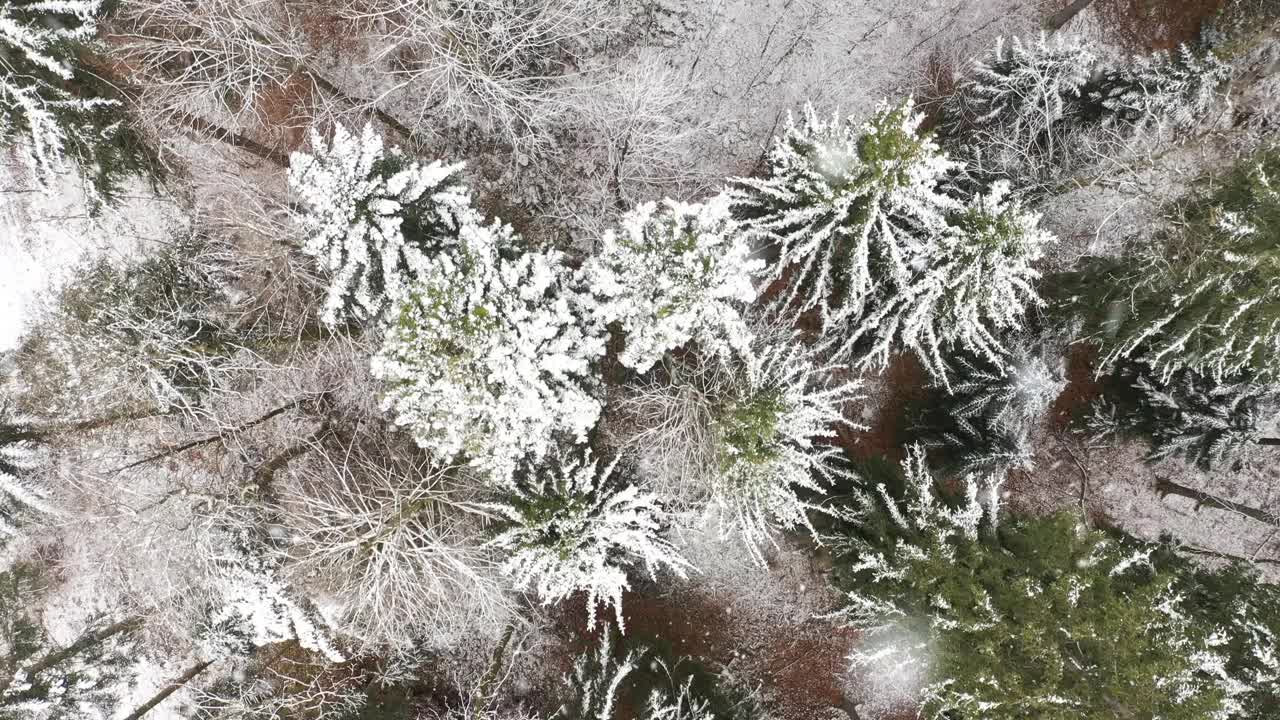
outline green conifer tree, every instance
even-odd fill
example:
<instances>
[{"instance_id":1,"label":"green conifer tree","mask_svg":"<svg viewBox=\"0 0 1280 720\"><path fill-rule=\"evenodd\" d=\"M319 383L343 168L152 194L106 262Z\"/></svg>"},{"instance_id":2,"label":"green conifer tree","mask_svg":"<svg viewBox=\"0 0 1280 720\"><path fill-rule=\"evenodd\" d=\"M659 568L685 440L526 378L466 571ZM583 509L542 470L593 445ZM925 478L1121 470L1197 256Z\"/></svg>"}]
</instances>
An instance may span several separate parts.
<instances>
[{"instance_id":1,"label":"green conifer tree","mask_svg":"<svg viewBox=\"0 0 1280 720\"><path fill-rule=\"evenodd\" d=\"M1090 302L1100 320L1097 335L1104 349L1104 364L1114 365L1125 359L1146 362L1164 383L1183 368L1220 380L1227 377L1249 375L1263 384L1280 380L1280 248L1274 240L1280 232L1280 148L1271 147L1233 169L1204 196L1187 203L1178 214L1174 228L1091 283L1102 292Z\"/></svg>"},{"instance_id":2,"label":"green conifer tree","mask_svg":"<svg viewBox=\"0 0 1280 720\"><path fill-rule=\"evenodd\" d=\"M104 7L102 0L11 0L0 5L0 142L19 144L23 156L43 184L51 182L63 160L73 161L101 199L111 201L124 178L135 175L162 181L165 171L155 152L137 128L123 93L104 76L100 61L95 66L93 46Z\"/></svg>"},{"instance_id":3,"label":"green conifer tree","mask_svg":"<svg viewBox=\"0 0 1280 720\"><path fill-rule=\"evenodd\" d=\"M847 618L869 634L851 658L854 666L877 672L908 668L920 677L918 696L924 718L1036 718L1047 720L1159 717L1168 719L1245 718L1240 709L1259 702L1271 689L1231 670L1269 665L1277 650L1275 638L1222 613L1210 618L1182 588L1188 568L1168 548L1090 529L1070 512L1042 518L1021 518L996 524L993 501L981 501L976 480L967 478L960 499L942 497L917 447L904 464L905 476L899 493L882 485L863 496L864 517L852 530L831 539L840 559L837 580L848 593Z\"/></svg>"},{"instance_id":4,"label":"green conifer tree","mask_svg":"<svg viewBox=\"0 0 1280 720\"><path fill-rule=\"evenodd\" d=\"M6 651L0 658L0 720L84 720L111 715L122 687L122 671L129 662L133 634L138 628L138 621L130 619L111 621L101 618L91 624L71 643L61 647L48 636L39 617L33 614L40 573L33 566L18 564L0 575L0 646Z\"/></svg>"},{"instance_id":5,"label":"green conifer tree","mask_svg":"<svg viewBox=\"0 0 1280 720\"><path fill-rule=\"evenodd\" d=\"M1096 405L1087 423L1096 438L1125 433L1146 437L1152 444L1151 461L1177 456L1206 470L1216 463L1237 458L1252 445L1280 445L1280 437L1265 436L1266 427L1280 412L1280 387L1258 384L1247 378L1227 378L1220 380L1188 370L1178 370L1165 381L1143 363L1122 363L1107 379L1104 399Z\"/></svg>"}]
</instances>

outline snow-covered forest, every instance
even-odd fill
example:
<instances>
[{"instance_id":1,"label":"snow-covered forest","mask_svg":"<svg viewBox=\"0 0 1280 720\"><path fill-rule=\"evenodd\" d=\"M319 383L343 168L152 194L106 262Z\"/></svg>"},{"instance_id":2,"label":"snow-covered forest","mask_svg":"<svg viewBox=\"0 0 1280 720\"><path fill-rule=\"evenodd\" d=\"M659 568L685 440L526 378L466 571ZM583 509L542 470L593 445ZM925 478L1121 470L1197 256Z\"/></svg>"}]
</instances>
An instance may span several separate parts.
<instances>
[{"instance_id":1,"label":"snow-covered forest","mask_svg":"<svg viewBox=\"0 0 1280 720\"><path fill-rule=\"evenodd\" d=\"M1280 720L1280 125L1280 0L0 0L0 720Z\"/></svg>"}]
</instances>

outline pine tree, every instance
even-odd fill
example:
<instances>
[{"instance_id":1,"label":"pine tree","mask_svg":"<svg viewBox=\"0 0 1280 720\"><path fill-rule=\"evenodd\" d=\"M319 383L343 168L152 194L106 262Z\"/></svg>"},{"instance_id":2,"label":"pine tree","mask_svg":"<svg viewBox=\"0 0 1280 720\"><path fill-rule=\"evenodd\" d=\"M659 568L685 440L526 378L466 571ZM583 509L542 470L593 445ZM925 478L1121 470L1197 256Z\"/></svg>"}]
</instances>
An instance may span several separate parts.
<instances>
[{"instance_id":1,"label":"pine tree","mask_svg":"<svg viewBox=\"0 0 1280 720\"><path fill-rule=\"evenodd\" d=\"M796 335L767 329L755 346L751 364L738 364L728 371L725 384L713 391L713 408L709 418L715 450L707 480L711 504L727 530L739 535L762 564L762 550L776 531L804 528L815 533L807 514L816 508L804 495L820 495L834 480L846 477L837 446L820 444L818 439L831 437L836 428L860 429L845 418L845 407L862 397L860 381L838 379L842 368L820 361L823 349L805 346Z\"/></svg>"},{"instance_id":2,"label":"pine tree","mask_svg":"<svg viewBox=\"0 0 1280 720\"><path fill-rule=\"evenodd\" d=\"M946 158L933 140L918 131L922 118L909 103L882 111L861 127L840 120L822 121L807 107L802 127L790 122L771 152L767 178L739 179L730 193L745 230L778 249L779 256L767 278L786 283L778 303L792 315L817 308L826 338L837 338L837 357L850 360L860 369L883 369L893 351L904 348L914 351L932 373L946 383L943 353L962 348L997 361L1006 352L996 339L997 333L1020 328L1026 308L1041 304L1033 283L1040 276L1032 266L1052 236L1038 228L1038 216L1023 211L1002 182L962 200L948 178L959 166Z\"/></svg>"},{"instance_id":3,"label":"pine tree","mask_svg":"<svg viewBox=\"0 0 1280 720\"><path fill-rule=\"evenodd\" d=\"M19 143L21 154L42 184L51 184L63 160L74 160L102 198L110 200L122 179L129 174L159 179L165 174L155 154L135 128L121 92L86 63L97 33L97 21L104 8L103 0L11 0L0 7L0 140Z\"/></svg>"},{"instance_id":4,"label":"pine tree","mask_svg":"<svg viewBox=\"0 0 1280 720\"><path fill-rule=\"evenodd\" d=\"M640 566L656 581L657 570L667 570L682 578L689 565L661 535L667 515L655 496L641 491L632 478L617 470L618 460L602 466L587 453L579 457L567 454L546 458L540 465L528 469L513 487L511 497L487 507L500 518L502 528L491 544L509 555L502 567L520 589L531 589L544 604L557 603L579 592L585 592L590 626L594 628L598 603L613 609L619 628L623 627L622 593L630 587L627 571Z\"/></svg>"},{"instance_id":5,"label":"pine tree","mask_svg":"<svg viewBox=\"0 0 1280 720\"><path fill-rule=\"evenodd\" d=\"M1189 202L1178 215L1176 227L1111 270L1109 277L1100 277L1094 286L1111 293L1092 300L1096 313L1103 318L1099 338L1104 350L1103 364L1114 365L1125 359L1147 363L1164 383L1178 370L1186 369L1218 379L1249 374L1259 383L1270 383L1280 378L1280 254L1273 240L1280 231L1280 192L1272 179L1280 177L1280 150L1271 148L1233 169L1207 196Z\"/></svg>"},{"instance_id":6,"label":"pine tree","mask_svg":"<svg viewBox=\"0 0 1280 720\"><path fill-rule=\"evenodd\" d=\"M1127 62L1107 69L1096 92L1107 115L1105 122L1137 128L1168 126L1177 129L1191 128L1224 103L1218 88L1232 78L1232 68L1209 50L1199 54L1191 46L1183 44L1174 52L1162 52L1131 58Z\"/></svg>"},{"instance_id":7,"label":"pine tree","mask_svg":"<svg viewBox=\"0 0 1280 720\"><path fill-rule=\"evenodd\" d=\"M1108 378L1111 389L1107 398L1096 407L1088 422L1096 438L1123 432L1135 433L1149 438L1152 446L1148 459L1157 460L1168 457L1179 457L1204 469L1221 462L1235 459L1250 446L1280 444L1280 438L1262 436L1262 426L1280 416L1280 389L1241 378L1228 378L1221 381L1186 370L1177 371L1165 381L1141 363L1124 363Z\"/></svg>"},{"instance_id":8,"label":"pine tree","mask_svg":"<svg viewBox=\"0 0 1280 720\"><path fill-rule=\"evenodd\" d=\"M731 219L728 196L721 194L702 204L689 204L670 200L643 204L625 216L618 231L606 232L599 255L589 260L588 281L594 293L602 298L600 312L606 322L617 322L625 334L626 346L618 359L623 365L645 373L667 352L693 341L702 352L727 360L748 353L751 337L742 312L757 297L753 280L763 267L763 261L752 259L752 248Z\"/></svg>"},{"instance_id":9,"label":"pine tree","mask_svg":"<svg viewBox=\"0 0 1280 720\"><path fill-rule=\"evenodd\" d=\"M432 257L407 295L394 309L381 351L373 360L373 373L387 384L382 406L394 415L395 423L411 432L419 445L443 461L463 456L500 486L510 478L521 459L542 457L557 442L584 443L598 418L602 406L595 396L595 367L604 350L604 329L597 321L591 296L582 288L579 274L566 268L558 252L516 252L516 237L510 227L495 223L489 226L464 225L456 249Z\"/></svg>"},{"instance_id":10,"label":"pine tree","mask_svg":"<svg viewBox=\"0 0 1280 720\"><path fill-rule=\"evenodd\" d=\"M619 417L616 441L624 453L634 456L648 486L653 487L677 510L705 512L717 518L725 535L737 535L762 564L762 551L776 532L801 528L812 530L808 514L817 507L806 496L820 496L831 483L846 476L837 446L822 441L841 429L861 429L846 419L848 406L861 399L862 382L848 378L848 367L828 362L826 346L805 344L797 331L758 319L751 325L753 340L748 357L726 363L694 357L668 361L662 367L664 377L644 380L612 405Z\"/></svg>"},{"instance_id":11,"label":"pine tree","mask_svg":"<svg viewBox=\"0 0 1280 720\"><path fill-rule=\"evenodd\" d=\"M32 511L52 514L55 510L50 503L47 491L34 483L28 476L42 464L40 445L41 434L6 403L0 405L0 536L16 536L22 518Z\"/></svg>"},{"instance_id":12,"label":"pine tree","mask_svg":"<svg viewBox=\"0 0 1280 720\"><path fill-rule=\"evenodd\" d=\"M572 671L562 678L562 688L570 699L559 707L554 716L555 720L594 720L613 718L619 692L627 678L639 667L643 653L636 650L630 650L620 660L614 652L615 637L607 628L593 652L580 654L575 658Z\"/></svg>"},{"instance_id":13,"label":"pine tree","mask_svg":"<svg viewBox=\"0 0 1280 720\"><path fill-rule=\"evenodd\" d=\"M1186 598L1185 604L1196 622L1225 629L1218 637L1220 652L1228 658L1222 670L1225 676L1236 679L1240 683L1232 699L1234 717L1243 720L1275 720L1280 717L1280 589L1260 578L1256 568L1240 563L1219 569L1205 569L1186 562L1181 567L1175 589Z\"/></svg>"},{"instance_id":14,"label":"pine tree","mask_svg":"<svg viewBox=\"0 0 1280 720\"><path fill-rule=\"evenodd\" d=\"M386 151L381 137L367 124L358 137L338 123L328 144L315 129L312 133L313 154L299 152L292 154L288 180L304 206L296 218L308 236L302 250L317 259L331 277L322 320L332 326L346 320L361 321L378 318L385 308L408 297L415 279L434 253L456 244L462 225L481 222L458 178L462 164L446 165L436 161L424 166L407 158L397 147Z\"/></svg>"},{"instance_id":15,"label":"pine tree","mask_svg":"<svg viewBox=\"0 0 1280 720\"><path fill-rule=\"evenodd\" d=\"M1196 617L1198 609L1180 588L1178 567L1164 548L1089 530L1071 513L995 523L994 501L981 501L977 480L965 478L962 497L949 501L940 495L917 447L904 464L905 479L899 496L883 485L862 496L863 517L853 530L831 540L843 558L837 574L849 593L846 613L851 623L872 633L852 657L854 666L878 673L906 667L922 676L918 695L924 717L1063 718L1134 716L1195 719L1245 717L1236 713L1251 689L1232 673L1227 638L1248 629L1241 625L1222 626Z\"/></svg>"},{"instance_id":16,"label":"pine tree","mask_svg":"<svg viewBox=\"0 0 1280 720\"><path fill-rule=\"evenodd\" d=\"M978 358L961 356L953 362L954 373L949 392L935 392L920 423L919 433L927 445L939 446L957 454L960 471L999 474L1010 468L1028 470L1034 467L1031 434L1066 385L1061 361L1047 362L1040 354L1024 349L1016 352L1003 368Z\"/></svg>"},{"instance_id":17,"label":"pine tree","mask_svg":"<svg viewBox=\"0 0 1280 720\"><path fill-rule=\"evenodd\" d=\"M110 715L119 700L118 693L126 689L124 671L132 658L134 635L138 627L136 620L111 621L98 617L70 644L61 647L49 637L34 609L39 606L36 595L39 578L38 569L20 562L0 574L0 644L6 651L0 659L0 720L89 720Z\"/></svg>"},{"instance_id":18,"label":"pine tree","mask_svg":"<svg viewBox=\"0 0 1280 720\"><path fill-rule=\"evenodd\" d=\"M899 287L906 284L920 258L928 255L929 241L945 232L945 214L961 207L957 201L937 191L937 186L954 167L933 141L917 132L923 118L909 103L880 110L863 125L841 117L820 118L812 106L806 106L799 124L789 117L783 134L773 142L765 177L734 179L729 195L745 229L774 248L779 256L765 276L769 282L785 281L787 285L778 302L793 315L816 309L825 325L842 316L861 317L884 286Z\"/></svg>"},{"instance_id":19,"label":"pine tree","mask_svg":"<svg viewBox=\"0 0 1280 720\"><path fill-rule=\"evenodd\" d=\"M842 357L863 357L861 367L885 367L892 352L903 347L912 350L936 379L948 384L946 355L959 350L984 357L987 361L1001 366L1008 352L1000 336L1023 329L1026 310L1043 305L1035 285L1040 275L1033 266L1054 237L1038 227L1039 216L1023 211L1019 203L1010 199L1008 183L1000 182L947 215L947 227L918 258L904 284L878 289L876 299L862 317L852 318L838 354Z\"/></svg>"},{"instance_id":20,"label":"pine tree","mask_svg":"<svg viewBox=\"0 0 1280 720\"><path fill-rule=\"evenodd\" d=\"M248 533L228 533L226 546L213 558L220 592L215 605L211 607L200 638L204 654L214 658L250 653L254 648L295 639L302 648L315 652L332 662L342 662L345 658L330 637L330 630L324 618L304 600L298 599L279 576L280 559L265 553Z\"/></svg>"}]
</instances>

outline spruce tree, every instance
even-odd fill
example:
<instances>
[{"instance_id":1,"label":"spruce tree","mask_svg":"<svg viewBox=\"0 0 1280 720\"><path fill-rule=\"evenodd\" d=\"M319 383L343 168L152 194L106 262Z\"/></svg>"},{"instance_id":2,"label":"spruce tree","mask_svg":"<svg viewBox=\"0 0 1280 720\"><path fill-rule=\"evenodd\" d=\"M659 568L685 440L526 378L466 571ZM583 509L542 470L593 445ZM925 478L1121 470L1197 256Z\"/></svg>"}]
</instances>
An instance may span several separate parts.
<instances>
[{"instance_id":1,"label":"spruce tree","mask_svg":"<svg viewBox=\"0 0 1280 720\"><path fill-rule=\"evenodd\" d=\"M1222 177L1206 195L1189 201L1177 214L1174 227L1122 261L1092 284L1103 292L1090 301L1099 318L1098 338L1104 349L1103 364L1114 365L1126 359L1147 363L1164 383L1183 368L1217 379L1248 375L1261 384L1280 380L1280 250L1274 241L1280 229L1280 148L1266 148Z\"/></svg>"},{"instance_id":2,"label":"spruce tree","mask_svg":"<svg viewBox=\"0 0 1280 720\"><path fill-rule=\"evenodd\" d=\"M307 236L302 251L316 258L331 277L322 318L328 324L377 319L388 306L407 298L414 280L436 252L456 244L463 224L481 222L458 178L462 165L444 165L438 161L423 165L408 158L399 148L388 149L370 124L357 136L338 123L329 142L312 130L313 154L297 152L291 156L289 182L303 204L296 218Z\"/></svg>"},{"instance_id":3,"label":"spruce tree","mask_svg":"<svg viewBox=\"0 0 1280 720\"><path fill-rule=\"evenodd\" d=\"M102 0L11 0L0 6L0 141L18 144L21 154L42 184L51 184L63 159L75 162L102 199L110 200L124 178L133 175L162 180L164 167L138 130L122 93L91 64L98 21L105 6Z\"/></svg>"},{"instance_id":4,"label":"spruce tree","mask_svg":"<svg viewBox=\"0 0 1280 720\"><path fill-rule=\"evenodd\" d=\"M809 106L800 125L790 121L771 151L765 178L737 179L729 193L745 230L779 253L765 277L783 286L776 303L789 317L816 311L825 336L835 343L837 356L862 368L882 368L896 349L911 349L933 374L945 381L944 354L958 348L973 351L997 362L1006 351L995 338L1002 331L1020 329L1026 309L1040 304L1034 285L1039 273L1032 266L1052 237L1038 228L1038 216L1024 211L1004 183L979 188L966 197L951 182L960 165L947 159L933 139L919 130L923 117L909 103L882 109L862 125L838 118L823 120Z\"/></svg>"},{"instance_id":5,"label":"spruce tree","mask_svg":"<svg viewBox=\"0 0 1280 720\"><path fill-rule=\"evenodd\" d=\"M1171 719L1244 718L1239 709L1269 687L1248 685L1246 676L1233 676L1230 638L1255 638L1253 631L1234 620L1220 623L1196 615L1200 608L1179 587L1185 570L1164 548L1089 529L1072 513L995 522L994 501L984 501L976 479L965 478L958 499L942 495L917 448L905 463L901 489L878 486L862 495L862 517L849 532L830 539L838 554L837 578L848 594L847 618L870 633L852 656L854 666L874 673L906 669L921 678L918 696L925 718L1071 718L1158 717ZM1273 637L1247 647L1267 659L1277 651Z\"/></svg>"},{"instance_id":6,"label":"spruce tree","mask_svg":"<svg viewBox=\"0 0 1280 720\"><path fill-rule=\"evenodd\" d=\"M40 433L13 410L10 403L0 404L0 538L16 536L21 520L33 511L48 513L53 512L47 492L36 484L30 476L41 464Z\"/></svg>"},{"instance_id":7,"label":"spruce tree","mask_svg":"<svg viewBox=\"0 0 1280 720\"><path fill-rule=\"evenodd\" d=\"M917 432L926 445L938 447L955 458L957 467L964 472L1000 473L1009 469L1031 470L1034 465L1031 435L1065 386L1061 360L1046 361L1040 353L1023 349L1015 353L1003 368L977 357L959 356L952 364L954 376L948 392L941 388L934 389L927 403L925 412L918 422Z\"/></svg>"},{"instance_id":8,"label":"spruce tree","mask_svg":"<svg viewBox=\"0 0 1280 720\"><path fill-rule=\"evenodd\" d=\"M491 544L508 555L501 568L514 579L517 589L531 589L544 604L557 603L577 593L585 592L590 626L595 627L599 603L613 610L619 627L623 626L622 595L629 587L628 570L642 567L653 580L659 570L667 570L682 578L689 565L663 536L668 516L655 495L642 491L616 460L605 466L586 454L555 454L521 473L505 499L487 506L498 518L500 531Z\"/></svg>"},{"instance_id":9,"label":"spruce tree","mask_svg":"<svg viewBox=\"0 0 1280 720\"><path fill-rule=\"evenodd\" d=\"M560 252L521 252L513 229L496 221L492 225L464 224L456 247L431 258L392 313L381 350L372 362L373 374L386 384L383 406L421 445L442 460L463 459L486 474L494 485L506 484L522 460L540 458L560 443L585 444L602 408L597 396L597 363L604 353L605 330L594 311L594 301L577 271L568 269Z\"/></svg>"},{"instance_id":10,"label":"spruce tree","mask_svg":"<svg viewBox=\"0 0 1280 720\"><path fill-rule=\"evenodd\" d=\"M755 279L764 262L752 257L752 245L731 219L728 196L721 194L701 204L688 204L667 199L659 203L645 203L625 215L618 230L605 233L599 253L588 261L587 280L594 294L602 300L599 311L606 322L616 322L625 335L625 348L619 356L621 364L646 373L664 354L693 341L701 352L727 360L748 355L751 336L743 313L756 296Z\"/></svg>"},{"instance_id":11,"label":"spruce tree","mask_svg":"<svg viewBox=\"0 0 1280 720\"><path fill-rule=\"evenodd\" d=\"M118 694L126 689L124 671L131 661L134 639L139 623L135 620L113 620L98 617L74 640L63 647L49 637L36 610L40 605L38 599L39 569L19 562L0 574L0 645L5 649L0 661L0 720L91 720L111 714L119 699Z\"/></svg>"},{"instance_id":12,"label":"spruce tree","mask_svg":"<svg viewBox=\"0 0 1280 720\"><path fill-rule=\"evenodd\" d=\"M1096 406L1087 423L1096 437L1120 433L1132 433L1148 438L1152 446L1149 460L1179 457L1204 469L1237 458L1251 445L1280 445L1280 437L1264 437L1264 426L1272 424L1280 413L1280 387L1260 384L1246 378L1227 378L1220 380L1188 370L1175 371L1168 379L1163 379L1144 363L1121 363L1107 379L1107 397Z\"/></svg>"}]
</instances>

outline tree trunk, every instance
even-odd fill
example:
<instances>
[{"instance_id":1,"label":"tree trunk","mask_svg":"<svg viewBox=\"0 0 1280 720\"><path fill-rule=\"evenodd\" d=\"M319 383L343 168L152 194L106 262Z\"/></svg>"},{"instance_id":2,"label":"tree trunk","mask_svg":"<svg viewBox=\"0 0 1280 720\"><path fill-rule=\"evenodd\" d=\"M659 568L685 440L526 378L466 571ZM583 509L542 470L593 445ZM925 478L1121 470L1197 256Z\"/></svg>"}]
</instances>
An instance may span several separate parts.
<instances>
[{"instance_id":1,"label":"tree trunk","mask_svg":"<svg viewBox=\"0 0 1280 720\"><path fill-rule=\"evenodd\" d=\"M1280 565L1280 559L1262 558L1250 558L1238 555L1211 550L1190 546L1180 546L1177 550L1195 555L1213 557L1226 560L1235 561L1240 561L1253 564L1261 564Z\"/></svg>"},{"instance_id":2,"label":"tree trunk","mask_svg":"<svg viewBox=\"0 0 1280 720\"><path fill-rule=\"evenodd\" d=\"M211 660L196 664L183 673L180 677L165 687L150 699L122 720L138 720L214 663L215 662Z\"/></svg>"},{"instance_id":3,"label":"tree trunk","mask_svg":"<svg viewBox=\"0 0 1280 720\"><path fill-rule=\"evenodd\" d=\"M1070 4L1053 14L1044 21L1044 29L1048 34L1052 34L1056 32L1071 21L1077 15L1087 7L1092 4L1093 0L1073 0Z\"/></svg>"},{"instance_id":4,"label":"tree trunk","mask_svg":"<svg viewBox=\"0 0 1280 720\"><path fill-rule=\"evenodd\" d=\"M1267 446L1275 446L1280 445L1280 438L1266 437L1256 440L1257 444Z\"/></svg>"},{"instance_id":5,"label":"tree trunk","mask_svg":"<svg viewBox=\"0 0 1280 720\"><path fill-rule=\"evenodd\" d=\"M1197 510L1202 505L1211 504L1219 507L1271 525L1280 526L1280 517L1269 512L1220 498L1204 492L1171 481L1163 477L1158 477L1155 489L1161 498L1170 494L1177 495L1195 500Z\"/></svg>"},{"instance_id":6,"label":"tree trunk","mask_svg":"<svg viewBox=\"0 0 1280 720\"><path fill-rule=\"evenodd\" d=\"M112 473L118 473L171 456L182 453L193 448L218 441L230 434L236 434L266 422L283 413L296 408L307 402L311 398L299 398L276 408L255 419L213 435L166 448L156 453L116 469Z\"/></svg>"},{"instance_id":7,"label":"tree trunk","mask_svg":"<svg viewBox=\"0 0 1280 720\"><path fill-rule=\"evenodd\" d=\"M407 143L416 144L413 131L407 126L386 112L372 104L357 99L347 94L326 78L308 67L302 66L297 70L309 76L318 88L354 108L368 108L376 118L402 136Z\"/></svg>"},{"instance_id":8,"label":"tree trunk","mask_svg":"<svg viewBox=\"0 0 1280 720\"><path fill-rule=\"evenodd\" d=\"M265 490L273 480L275 472L284 468L293 460L305 454L315 447L316 443L331 431L328 421L325 421L318 430L305 439L291 446L262 464L255 470L254 481L261 490Z\"/></svg>"},{"instance_id":9,"label":"tree trunk","mask_svg":"<svg viewBox=\"0 0 1280 720\"><path fill-rule=\"evenodd\" d=\"M258 157L276 164L287 169L289 165L289 159L287 154L268 147L246 136L215 124L191 113L182 113L179 117L186 126L197 133L231 145Z\"/></svg>"},{"instance_id":10,"label":"tree trunk","mask_svg":"<svg viewBox=\"0 0 1280 720\"><path fill-rule=\"evenodd\" d=\"M495 685L504 665L507 648L516 628L514 623L507 626L492 654L489 666L481 680L472 701L483 711L487 710L495 697Z\"/></svg>"},{"instance_id":11,"label":"tree trunk","mask_svg":"<svg viewBox=\"0 0 1280 720\"><path fill-rule=\"evenodd\" d=\"M141 618L134 617L123 620L96 631L87 632L70 645L60 650L48 653L40 660L21 671L28 677L35 677L40 673L120 633L140 627L142 623ZM0 677L0 695L8 688L13 680L13 676Z\"/></svg>"}]
</instances>

